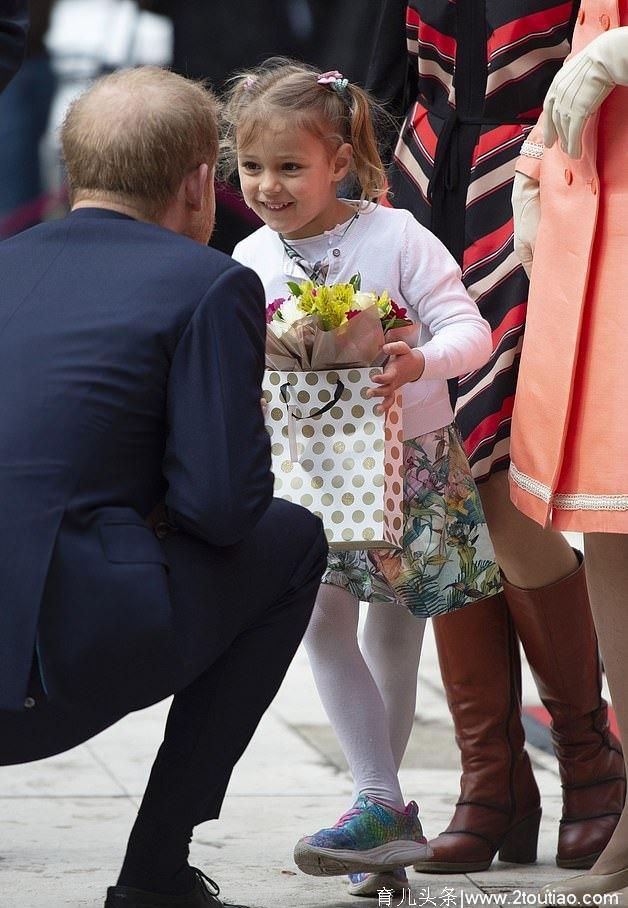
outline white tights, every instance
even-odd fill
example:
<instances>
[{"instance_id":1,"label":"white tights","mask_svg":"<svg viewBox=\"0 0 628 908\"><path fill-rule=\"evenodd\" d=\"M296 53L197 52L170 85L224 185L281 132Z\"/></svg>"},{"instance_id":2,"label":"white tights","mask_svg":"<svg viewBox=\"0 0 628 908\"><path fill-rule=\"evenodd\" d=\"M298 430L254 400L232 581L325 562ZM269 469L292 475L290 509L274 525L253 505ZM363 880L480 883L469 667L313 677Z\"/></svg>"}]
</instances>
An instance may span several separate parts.
<instances>
[{"instance_id":1,"label":"white tights","mask_svg":"<svg viewBox=\"0 0 628 908\"><path fill-rule=\"evenodd\" d=\"M417 674L426 620L415 618L402 604L370 603L360 648L357 637L359 604L353 595L338 586L323 584L320 588L312 618L304 639L306 649L321 700L339 739L354 780L354 795L364 792L396 809L403 809L404 801L398 781L398 770L409 739L415 713Z\"/></svg>"}]
</instances>

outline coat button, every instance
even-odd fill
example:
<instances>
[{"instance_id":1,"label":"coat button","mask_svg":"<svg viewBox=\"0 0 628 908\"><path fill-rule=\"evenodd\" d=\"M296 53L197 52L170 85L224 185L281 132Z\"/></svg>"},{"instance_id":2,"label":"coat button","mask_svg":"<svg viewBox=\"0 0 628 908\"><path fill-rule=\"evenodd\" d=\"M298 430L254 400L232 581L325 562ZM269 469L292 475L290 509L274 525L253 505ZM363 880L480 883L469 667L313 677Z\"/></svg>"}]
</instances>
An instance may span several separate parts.
<instances>
[{"instance_id":1,"label":"coat button","mask_svg":"<svg viewBox=\"0 0 628 908\"><path fill-rule=\"evenodd\" d=\"M585 13L583 9L580 9L578 13L577 20L579 24L583 24L585 20Z\"/></svg>"},{"instance_id":2,"label":"coat button","mask_svg":"<svg viewBox=\"0 0 628 908\"><path fill-rule=\"evenodd\" d=\"M570 169L566 168L568 169L565 169L564 174L565 181L567 185L571 185L573 181L573 175Z\"/></svg>"},{"instance_id":3,"label":"coat button","mask_svg":"<svg viewBox=\"0 0 628 908\"><path fill-rule=\"evenodd\" d=\"M165 522L160 522L154 527L154 532L158 539L163 539L167 537L171 529L170 525Z\"/></svg>"},{"instance_id":4,"label":"coat button","mask_svg":"<svg viewBox=\"0 0 628 908\"><path fill-rule=\"evenodd\" d=\"M609 15L605 13L600 16L599 19L600 25L604 31L609 30L611 24Z\"/></svg>"},{"instance_id":5,"label":"coat button","mask_svg":"<svg viewBox=\"0 0 628 908\"><path fill-rule=\"evenodd\" d=\"M24 703L24 707L28 709L34 708L35 704L35 699L29 696L25 698Z\"/></svg>"}]
</instances>

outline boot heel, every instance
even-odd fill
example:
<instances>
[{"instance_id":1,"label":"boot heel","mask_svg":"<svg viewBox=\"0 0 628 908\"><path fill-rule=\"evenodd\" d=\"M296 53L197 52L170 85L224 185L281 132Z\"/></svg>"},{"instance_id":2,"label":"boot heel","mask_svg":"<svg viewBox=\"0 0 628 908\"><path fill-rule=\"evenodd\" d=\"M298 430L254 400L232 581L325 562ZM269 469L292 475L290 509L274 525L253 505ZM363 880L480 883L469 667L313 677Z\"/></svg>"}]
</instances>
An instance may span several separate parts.
<instances>
[{"instance_id":1,"label":"boot heel","mask_svg":"<svg viewBox=\"0 0 628 908\"><path fill-rule=\"evenodd\" d=\"M537 847L541 814L541 808L538 811L521 821L509 831L503 840L499 852L499 860L519 864L530 864L537 861Z\"/></svg>"}]
</instances>

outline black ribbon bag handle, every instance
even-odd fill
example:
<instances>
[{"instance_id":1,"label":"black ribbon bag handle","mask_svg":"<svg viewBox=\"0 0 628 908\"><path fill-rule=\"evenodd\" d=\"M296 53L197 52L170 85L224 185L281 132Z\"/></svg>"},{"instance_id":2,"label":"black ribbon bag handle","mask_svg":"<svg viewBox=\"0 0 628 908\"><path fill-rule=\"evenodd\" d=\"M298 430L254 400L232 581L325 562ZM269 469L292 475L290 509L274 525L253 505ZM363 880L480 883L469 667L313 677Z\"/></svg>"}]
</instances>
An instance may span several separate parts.
<instances>
[{"instance_id":1,"label":"black ribbon bag handle","mask_svg":"<svg viewBox=\"0 0 628 908\"><path fill-rule=\"evenodd\" d=\"M345 389L345 384L338 378L336 384L336 388L333 396L327 404L305 416L301 412L297 406L290 404L289 395L289 390L292 386L290 382L286 382L280 386L280 396L286 405L288 416L288 433L290 457L292 462L298 462L299 458L298 454L294 420L307 419L316 419L332 409L339 401Z\"/></svg>"}]
</instances>

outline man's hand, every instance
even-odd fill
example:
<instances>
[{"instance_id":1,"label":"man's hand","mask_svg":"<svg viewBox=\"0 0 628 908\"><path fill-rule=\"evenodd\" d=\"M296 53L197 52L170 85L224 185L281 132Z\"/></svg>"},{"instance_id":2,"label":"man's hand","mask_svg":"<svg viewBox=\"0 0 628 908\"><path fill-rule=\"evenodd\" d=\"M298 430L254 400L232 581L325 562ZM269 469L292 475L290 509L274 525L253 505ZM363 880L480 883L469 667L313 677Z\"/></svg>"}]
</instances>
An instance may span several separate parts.
<instances>
[{"instance_id":1,"label":"man's hand","mask_svg":"<svg viewBox=\"0 0 628 908\"><path fill-rule=\"evenodd\" d=\"M410 347L403 340L384 344L382 349L384 354L391 358L382 374L374 376L373 380L379 387L371 388L367 391L368 398L377 397L383 398L378 405L378 412L382 413L387 411L394 403L396 391L405 384L419 379L423 373L425 365L424 356L419 349Z\"/></svg>"},{"instance_id":2,"label":"man's hand","mask_svg":"<svg viewBox=\"0 0 628 908\"><path fill-rule=\"evenodd\" d=\"M523 265L528 277L531 275L533 256L540 219L540 201L539 182L525 174L516 172L513 186L512 201L514 224L514 250Z\"/></svg>"}]
</instances>

